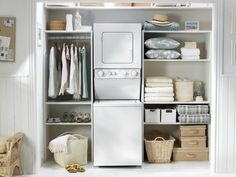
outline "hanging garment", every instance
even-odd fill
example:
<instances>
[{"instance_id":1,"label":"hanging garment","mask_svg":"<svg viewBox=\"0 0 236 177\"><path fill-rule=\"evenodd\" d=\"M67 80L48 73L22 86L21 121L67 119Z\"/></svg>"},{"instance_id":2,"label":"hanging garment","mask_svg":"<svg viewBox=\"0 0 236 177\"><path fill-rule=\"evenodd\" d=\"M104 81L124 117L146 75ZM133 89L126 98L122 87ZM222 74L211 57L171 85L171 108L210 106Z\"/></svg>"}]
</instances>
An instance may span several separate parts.
<instances>
[{"instance_id":1,"label":"hanging garment","mask_svg":"<svg viewBox=\"0 0 236 177\"><path fill-rule=\"evenodd\" d=\"M67 91L68 93L73 94L77 93L78 91L78 81L77 77L78 69L78 59L76 59L77 51L76 53L77 48L76 48L74 53L74 46L72 43L70 50L70 56L71 54L70 63L70 74L69 87Z\"/></svg>"},{"instance_id":2,"label":"hanging garment","mask_svg":"<svg viewBox=\"0 0 236 177\"><path fill-rule=\"evenodd\" d=\"M79 65L78 50L76 46L75 47L74 55L75 71L75 85L77 90L76 91L73 96L74 99L80 99L81 97L81 88L80 90L81 86L81 82L80 78L81 74L79 72Z\"/></svg>"},{"instance_id":3,"label":"hanging garment","mask_svg":"<svg viewBox=\"0 0 236 177\"><path fill-rule=\"evenodd\" d=\"M56 98L58 94L57 76L58 75L57 70L56 53L54 45L52 48L51 46L49 57L49 83L48 92L48 96L52 98Z\"/></svg>"},{"instance_id":4,"label":"hanging garment","mask_svg":"<svg viewBox=\"0 0 236 177\"><path fill-rule=\"evenodd\" d=\"M69 87L70 82L69 84L70 76L70 51L68 45L66 45L66 55L67 69L67 73L68 73L67 77L68 87L66 89L70 88Z\"/></svg>"},{"instance_id":5,"label":"hanging garment","mask_svg":"<svg viewBox=\"0 0 236 177\"><path fill-rule=\"evenodd\" d=\"M62 58L61 50L59 46L58 47L56 43L55 47L56 45L56 52L57 50L56 55L57 69L57 94L59 94L60 90L61 82L62 68L62 61L61 56Z\"/></svg>"},{"instance_id":6,"label":"hanging garment","mask_svg":"<svg viewBox=\"0 0 236 177\"><path fill-rule=\"evenodd\" d=\"M78 88L79 88L78 92L80 100L81 99L82 93L82 58L81 49L79 46L79 50L78 65L78 70L79 84L78 82L79 86Z\"/></svg>"},{"instance_id":7,"label":"hanging garment","mask_svg":"<svg viewBox=\"0 0 236 177\"><path fill-rule=\"evenodd\" d=\"M84 45L81 50L82 60L82 65L83 79L82 77L83 81L82 80L83 85L82 83L83 87L82 92L83 92L82 94L82 98L86 99L87 97L88 99L88 85L87 72L87 68L86 53L86 49Z\"/></svg>"},{"instance_id":8,"label":"hanging garment","mask_svg":"<svg viewBox=\"0 0 236 177\"><path fill-rule=\"evenodd\" d=\"M68 74L66 54L66 46L67 45L63 44L62 57L62 70L61 81L61 85L59 95L64 95L66 88L68 88Z\"/></svg>"}]
</instances>

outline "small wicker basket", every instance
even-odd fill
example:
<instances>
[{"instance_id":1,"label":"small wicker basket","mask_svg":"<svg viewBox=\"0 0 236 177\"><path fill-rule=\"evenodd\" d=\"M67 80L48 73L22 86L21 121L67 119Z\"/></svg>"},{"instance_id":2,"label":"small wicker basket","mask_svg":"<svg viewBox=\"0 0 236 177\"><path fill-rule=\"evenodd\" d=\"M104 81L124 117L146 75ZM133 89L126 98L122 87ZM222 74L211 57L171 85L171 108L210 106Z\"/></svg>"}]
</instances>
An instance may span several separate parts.
<instances>
[{"instance_id":1,"label":"small wicker basket","mask_svg":"<svg viewBox=\"0 0 236 177\"><path fill-rule=\"evenodd\" d=\"M66 26L66 22L64 21L50 21L48 24L48 29L51 30L65 30Z\"/></svg>"},{"instance_id":2,"label":"small wicker basket","mask_svg":"<svg viewBox=\"0 0 236 177\"><path fill-rule=\"evenodd\" d=\"M149 140L145 139L145 146L148 159L149 162L154 163L169 163L171 160L171 158L173 150L175 140L174 138L170 136L169 139L170 140L166 140L162 137L157 137L153 140Z\"/></svg>"}]
</instances>

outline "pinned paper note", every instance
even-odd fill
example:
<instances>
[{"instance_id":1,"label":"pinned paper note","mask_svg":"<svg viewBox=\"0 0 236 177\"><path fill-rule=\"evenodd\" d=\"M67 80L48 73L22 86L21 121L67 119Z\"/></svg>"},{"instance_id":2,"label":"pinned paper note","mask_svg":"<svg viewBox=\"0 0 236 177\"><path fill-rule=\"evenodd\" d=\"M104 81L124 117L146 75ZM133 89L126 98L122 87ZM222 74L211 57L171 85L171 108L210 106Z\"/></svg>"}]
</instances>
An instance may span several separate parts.
<instances>
[{"instance_id":1,"label":"pinned paper note","mask_svg":"<svg viewBox=\"0 0 236 177\"><path fill-rule=\"evenodd\" d=\"M15 35L16 23L16 19L13 17L0 17L0 61L14 61L15 59Z\"/></svg>"}]
</instances>

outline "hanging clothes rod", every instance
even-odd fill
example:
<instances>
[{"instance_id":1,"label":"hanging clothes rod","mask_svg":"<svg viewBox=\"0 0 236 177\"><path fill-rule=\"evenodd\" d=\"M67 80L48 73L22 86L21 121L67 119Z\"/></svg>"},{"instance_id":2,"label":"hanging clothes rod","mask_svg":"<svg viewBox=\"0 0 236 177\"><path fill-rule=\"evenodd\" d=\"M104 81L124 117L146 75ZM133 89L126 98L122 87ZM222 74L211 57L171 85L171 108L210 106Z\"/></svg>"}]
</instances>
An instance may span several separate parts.
<instances>
[{"instance_id":1,"label":"hanging clothes rod","mask_svg":"<svg viewBox=\"0 0 236 177\"><path fill-rule=\"evenodd\" d=\"M58 39L56 40L70 39L76 39L85 40L89 40L92 38L88 37L82 36L84 37L80 36L63 36L65 37L59 36L61 37L57 36L59 37L55 36L53 37L48 37L49 40L53 40Z\"/></svg>"}]
</instances>

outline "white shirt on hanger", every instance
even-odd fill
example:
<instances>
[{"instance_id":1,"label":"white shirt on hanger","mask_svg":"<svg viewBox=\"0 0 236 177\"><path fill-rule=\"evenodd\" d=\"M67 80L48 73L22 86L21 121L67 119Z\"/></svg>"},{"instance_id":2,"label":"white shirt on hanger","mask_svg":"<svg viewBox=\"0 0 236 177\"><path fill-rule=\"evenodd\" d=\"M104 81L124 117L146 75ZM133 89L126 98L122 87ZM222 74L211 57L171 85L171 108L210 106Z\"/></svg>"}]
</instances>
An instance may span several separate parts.
<instances>
[{"instance_id":1,"label":"white shirt on hanger","mask_svg":"<svg viewBox=\"0 0 236 177\"><path fill-rule=\"evenodd\" d=\"M58 78L57 73L58 75L57 70L56 53L55 48L53 45L50 50L49 59L49 83L48 92L48 96L52 98L56 98L58 93L57 90L58 92L57 76Z\"/></svg>"},{"instance_id":2,"label":"white shirt on hanger","mask_svg":"<svg viewBox=\"0 0 236 177\"><path fill-rule=\"evenodd\" d=\"M67 81L68 77L67 63L66 59L67 61L66 56L66 48L65 44L63 44L62 57L62 72L61 81L61 85L59 95L64 95L65 90L68 88L68 79Z\"/></svg>"},{"instance_id":3,"label":"white shirt on hanger","mask_svg":"<svg viewBox=\"0 0 236 177\"><path fill-rule=\"evenodd\" d=\"M76 61L75 61L77 56L76 57L75 54L78 55L77 54L76 50L74 53L74 45L72 44L70 48L70 52L71 56L70 61L70 72L69 87L67 91L68 93L73 94L74 94L78 92L78 82L77 84L78 80L77 80L78 64L76 67Z\"/></svg>"}]
</instances>

